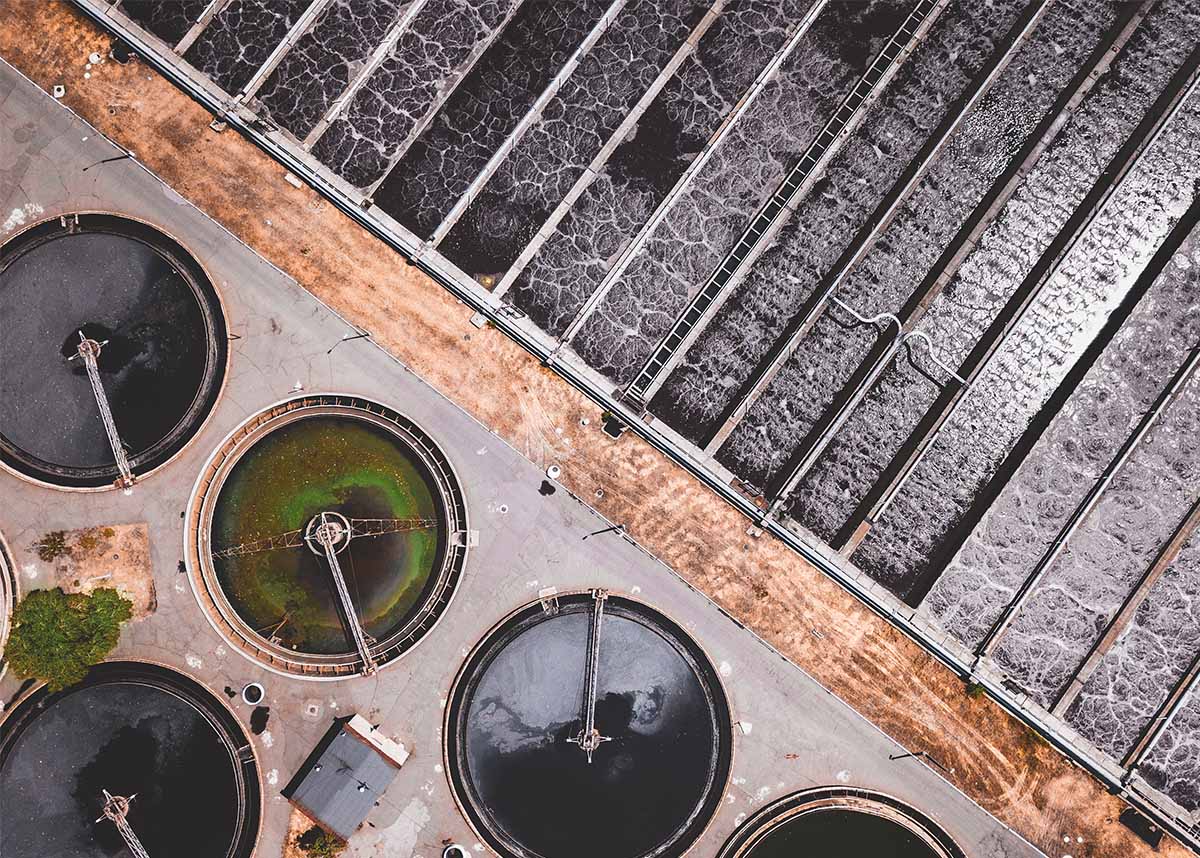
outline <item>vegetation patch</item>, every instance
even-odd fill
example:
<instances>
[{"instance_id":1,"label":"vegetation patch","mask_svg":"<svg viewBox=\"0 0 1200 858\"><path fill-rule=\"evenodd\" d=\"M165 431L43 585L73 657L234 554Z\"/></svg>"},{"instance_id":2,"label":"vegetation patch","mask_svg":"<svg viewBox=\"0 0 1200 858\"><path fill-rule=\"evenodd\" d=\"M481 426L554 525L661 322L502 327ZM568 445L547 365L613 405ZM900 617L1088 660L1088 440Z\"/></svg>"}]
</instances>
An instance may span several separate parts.
<instances>
[{"instance_id":1,"label":"vegetation patch","mask_svg":"<svg viewBox=\"0 0 1200 858\"><path fill-rule=\"evenodd\" d=\"M118 643L121 625L132 616L132 603L112 588L99 588L90 594L66 593L60 588L32 591L17 605L13 615L13 629L5 651L7 659L18 678L44 680L53 693L82 681L91 666L104 660Z\"/></svg>"},{"instance_id":2,"label":"vegetation patch","mask_svg":"<svg viewBox=\"0 0 1200 858\"><path fill-rule=\"evenodd\" d=\"M51 562L65 555L71 555L71 549L67 540L65 531L60 530L47 533L39 540L33 546L39 558L44 562Z\"/></svg>"},{"instance_id":3,"label":"vegetation patch","mask_svg":"<svg viewBox=\"0 0 1200 858\"><path fill-rule=\"evenodd\" d=\"M297 844L303 854L312 858L335 858L346 849L347 845L345 840L314 825L297 838Z\"/></svg>"},{"instance_id":4,"label":"vegetation patch","mask_svg":"<svg viewBox=\"0 0 1200 858\"><path fill-rule=\"evenodd\" d=\"M74 530L59 530L47 532L29 546L28 551L47 567L39 578L39 587L60 587L67 593L90 593L98 587L112 587L133 603L133 620L139 620L154 612L157 605L147 524L139 523L108 526L103 525Z\"/></svg>"}]
</instances>

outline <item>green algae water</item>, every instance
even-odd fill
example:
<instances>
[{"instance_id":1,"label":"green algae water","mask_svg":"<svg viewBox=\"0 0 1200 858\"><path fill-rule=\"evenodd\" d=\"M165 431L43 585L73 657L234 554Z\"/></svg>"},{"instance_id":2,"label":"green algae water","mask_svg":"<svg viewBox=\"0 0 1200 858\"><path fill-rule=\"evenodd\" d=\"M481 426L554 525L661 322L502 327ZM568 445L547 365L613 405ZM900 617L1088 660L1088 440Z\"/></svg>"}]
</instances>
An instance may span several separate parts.
<instances>
[{"instance_id":1,"label":"green algae water","mask_svg":"<svg viewBox=\"0 0 1200 858\"><path fill-rule=\"evenodd\" d=\"M218 495L212 519L211 543L213 551L304 528L320 512L336 512L352 519L431 518L442 522L442 513L434 495L432 478L416 454L400 437L367 420L347 416L325 414L303 418L274 430L256 442L234 465ZM228 600L242 619L259 633L297 651L319 654L351 652L355 649L341 619L333 579L324 559L303 546L214 559L218 579ZM420 530L356 538L337 556L365 632L381 641L403 625L421 604L428 588L434 583L444 541L444 525Z\"/></svg>"}]
</instances>

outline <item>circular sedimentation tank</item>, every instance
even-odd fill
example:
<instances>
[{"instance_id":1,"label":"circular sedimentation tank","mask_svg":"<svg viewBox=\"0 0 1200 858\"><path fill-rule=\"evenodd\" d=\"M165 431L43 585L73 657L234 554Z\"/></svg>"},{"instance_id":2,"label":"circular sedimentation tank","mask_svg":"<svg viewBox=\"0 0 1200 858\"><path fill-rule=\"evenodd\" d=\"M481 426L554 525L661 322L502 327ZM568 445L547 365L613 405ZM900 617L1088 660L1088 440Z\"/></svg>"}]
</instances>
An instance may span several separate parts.
<instances>
[{"instance_id":1,"label":"circular sedimentation tank","mask_svg":"<svg viewBox=\"0 0 1200 858\"><path fill-rule=\"evenodd\" d=\"M192 501L189 549L194 587L216 628L246 653L274 669L313 678L336 678L368 672L402 655L432 629L451 599L465 563L466 508L456 475L441 449L416 424L389 408L356 396L319 395L293 399L261 413L236 430L212 458L199 481Z\"/></svg>"},{"instance_id":2,"label":"circular sedimentation tank","mask_svg":"<svg viewBox=\"0 0 1200 858\"><path fill-rule=\"evenodd\" d=\"M0 825L0 853L7 858L105 858L126 852L115 822L104 817L105 793L130 800L125 821L149 855L169 855L175 858L247 858L253 854L261 818L261 794L257 765L249 741L229 710L196 682L170 669L134 662L113 662L95 666L83 683L52 695L44 687L19 703L0 724L0 804L5 824Z\"/></svg>"},{"instance_id":3,"label":"circular sedimentation tank","mask_svg":"<svg viewBox=\"0 0 1200 858\"><path fill-rule=\"evenodd\" d=\"M519 610L494 628L474 650L455 682L447 707L445 752L449 777L457 801L481 838L504 858L672 858L686 852L700 837L720 804L730 770L732 735L728 705L717 674L700 648L679 626L648 605L623 597L595 591L569 594Z\"/></svg>"},{"instance_id":4,"label":"circular sedimentation tank","mask_svg":"<svg viewBox=\"0 0 1200 858\"><path fill-rule=\"evenodd\" d=\"M143 476L175 456L201 427L219 396L227 364L227 332L219 298L201 264L175 240L149 225L108 214L74 214L46 221L25 230L0 247L0 420L0 462L29 479L63 488L92 489L114 486L122 475L81 347L94 355L96 372L119 440L135 476Z\"/></svg>"},{"instance_id":5,"label":"circular sedimentation tank","mask_svg":"<svg viewBox=\"0 0 1200 858\"><path fill-rule=\"evenodd\" d=\"M964 858L964 854L949 836L928 817L891 797L877 792L841 787L832 787L801 792L780 799L752 816L737 829L718 854L718 858L825 858L830 855L851 855L866 858Z\"/></svg>"}]
</instances>

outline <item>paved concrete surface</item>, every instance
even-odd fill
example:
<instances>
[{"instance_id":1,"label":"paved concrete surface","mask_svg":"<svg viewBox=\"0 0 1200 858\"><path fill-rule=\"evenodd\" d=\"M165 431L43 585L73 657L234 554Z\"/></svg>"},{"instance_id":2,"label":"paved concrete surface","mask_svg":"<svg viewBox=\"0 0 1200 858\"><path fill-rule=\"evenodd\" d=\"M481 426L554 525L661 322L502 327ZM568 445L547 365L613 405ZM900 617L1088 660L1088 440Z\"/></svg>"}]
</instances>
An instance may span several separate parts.
<instances>
[{"instance_id":1,"label":"paved concrete surface","mask_svg":"<svg viewBox=\"0 0 1200 858\"><path fill-rule=\"evenodd\" d=\"M474 847L477 841L455 806L440 762L443 700L467 650L490 625L549 585L565 590L602 585L647 600L689 629L719 666L734 712L746 729L736 731L733 771L724 805L693 854L711 856L742 819L765 802L806 786L843 783L881 790L911 803L940 822L973 858L1040 855L917 759L888 760L906 751L719 610L714 604L630 541L611 533L583 541L581 537L610 523L561 487L550 497L538 492L544 477L540 470L366 339L338 343L357 331L130 159L81 169L122 152L6 65L0 63L0 122L6 141L0 163L0 239L39 219L82 209L113 211L152 222L179 238L208 269L223 298L234 342L226 388L211 420L177 459L138 485L131 495L66 493L28 484L6 473L0 474L0 526L11 544L24 591L45 584L21 562L30 544L47 530L144 521L149 523L159 604L154 616L128 627L116 655L173 665L219 691L257 680L266 686L271 715L266 732L254 739L264 780L264 824L258 855L278 856L290 809L278 792L335 716L358 711L406 744L413 756L353 844L353 855L433 856L447 837ZM258 410L290 395L297 383L306 391L345 391L375 398L408 414L437 439L458 471L479 543L470 553L463 582L443 622L413 652L375 677L320 684L271 674L231 650L207 623L179 566L183 553L182 514L201 464L227 433ZM0 685L2 699L9 700L18 685L10 675ZM248 729L249 708L236 703L237 713Z\"/></svg>"}]
</instances>

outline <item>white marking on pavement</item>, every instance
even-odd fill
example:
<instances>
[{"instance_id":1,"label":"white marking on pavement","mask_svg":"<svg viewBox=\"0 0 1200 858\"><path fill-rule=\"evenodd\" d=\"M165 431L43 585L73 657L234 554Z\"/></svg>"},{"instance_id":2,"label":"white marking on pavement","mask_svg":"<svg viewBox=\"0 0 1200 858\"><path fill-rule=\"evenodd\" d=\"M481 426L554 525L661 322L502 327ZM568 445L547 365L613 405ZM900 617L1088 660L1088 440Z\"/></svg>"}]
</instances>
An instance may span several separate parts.
<instances>
[{"instance_id":1,"label":"white marking on pavement","mask_svg":"<svg viewBox=\"0 0 1200 858\"><path fill-rule=\"evenodd\" d=\"M44 211L42 206L32 203L28 203L23 206L14 208L2 225L0 229L5 232L11 231L24 224L32 217L40 216Z\"/></svg>"}]
</instances>

